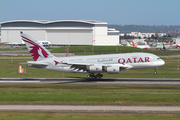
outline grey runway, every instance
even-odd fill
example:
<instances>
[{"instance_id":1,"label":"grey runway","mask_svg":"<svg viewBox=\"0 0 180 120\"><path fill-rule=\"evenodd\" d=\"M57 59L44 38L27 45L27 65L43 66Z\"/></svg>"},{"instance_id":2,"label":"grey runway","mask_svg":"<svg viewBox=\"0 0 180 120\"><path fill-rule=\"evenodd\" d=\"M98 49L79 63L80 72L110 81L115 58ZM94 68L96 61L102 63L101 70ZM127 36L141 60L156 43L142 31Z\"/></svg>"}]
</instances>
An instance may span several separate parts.
<instances>
[{"instance_id":1,"label":"grey runway","mask_svg":"<svg viewBox=\"0 0 180 120\"><path fill-rule=\"evenodd\" d=\"M137 106L133 105L129 106L117 105L0 105L0 112L80 112L97 113L180 113L180 106Z\"/></svg>"},{"instance_id":2,"label":"grey runway","mask_svg":"<svg viewBox=\"0 0 180 120\"><path fill-rule=\"evenodd\" d=\"M107 78L97 79L79 78L0 78L0 84L85 84L102 85L180 85L180 78Z\"/></svg>"}]
</instances>

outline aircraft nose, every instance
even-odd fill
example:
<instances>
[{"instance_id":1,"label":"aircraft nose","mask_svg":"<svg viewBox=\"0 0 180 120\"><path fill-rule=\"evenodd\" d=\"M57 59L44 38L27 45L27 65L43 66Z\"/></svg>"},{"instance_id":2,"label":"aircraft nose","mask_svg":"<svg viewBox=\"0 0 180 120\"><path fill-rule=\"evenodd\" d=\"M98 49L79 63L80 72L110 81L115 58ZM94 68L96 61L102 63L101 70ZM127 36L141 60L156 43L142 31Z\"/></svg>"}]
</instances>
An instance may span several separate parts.
<instances>
[{"instance_id":1,"label":"aircraft nose","mask_svg":"<svg viewBox=\"0 0 180 120\"><path fill-rule=\"evenodd\" d=\"M165 64L165 61L161 59L162 60L158 61L159 65L162 66Z\"/></svg>"}]
</instances>

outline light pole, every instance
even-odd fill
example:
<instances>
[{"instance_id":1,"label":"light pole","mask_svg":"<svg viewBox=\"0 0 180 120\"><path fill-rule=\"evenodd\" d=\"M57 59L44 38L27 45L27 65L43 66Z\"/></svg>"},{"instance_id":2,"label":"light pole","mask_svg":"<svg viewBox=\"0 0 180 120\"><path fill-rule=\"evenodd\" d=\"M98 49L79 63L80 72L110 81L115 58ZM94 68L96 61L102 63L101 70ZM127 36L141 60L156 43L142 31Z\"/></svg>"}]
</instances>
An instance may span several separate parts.
<instances>
[{"instance_id":1,"label":"light pole","mask_svg":"<svg viewBox=\"0 0 180 120\"><path fill-rule=\"evenodd\" d=\"M92 54L93 52L93 44L95 41L94 39L92 42Z\"/></svg>"}]
</instances>

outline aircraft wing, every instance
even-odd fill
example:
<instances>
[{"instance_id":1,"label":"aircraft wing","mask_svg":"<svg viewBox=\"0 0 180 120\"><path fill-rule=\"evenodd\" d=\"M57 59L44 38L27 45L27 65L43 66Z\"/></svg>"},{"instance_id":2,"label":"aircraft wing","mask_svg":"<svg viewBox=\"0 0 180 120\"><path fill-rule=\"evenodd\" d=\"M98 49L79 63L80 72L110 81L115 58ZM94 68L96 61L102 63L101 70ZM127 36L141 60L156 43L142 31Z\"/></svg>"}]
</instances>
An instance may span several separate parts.
<instances>
[{"instance_id":1,"label":"aircraft wing","mask_svg":"<svg viewBox=\"0 0 180 120\"><path fill-rule=\"evenodd\" d=\"M71 65L70 69L71 68L75 70L76 68L79 72L81 70L86 71L87 66L93 66L95 64L83 63L72 63L68 62L66 63L62 63L64 64Z\"/></svg>"},{"instance_id":2,"label":"aircraft wing","mask_svg":"<svg viewBox=\"0 0 180 120\"><path fill-rule=\"evenodd\" d=\"M125 65L121 64L100 64L94 63L96 64L90 63L72 63L68 62L66 63L62 63L64 64L71 65L71 68L74 68L74 71L76 69L86 71L86 68L89 66L98 66L109 67L116 66L120 67L121 71L123 69L128 69L133 67L131 65L123 64Z\"/></svg>"}]
</instances>

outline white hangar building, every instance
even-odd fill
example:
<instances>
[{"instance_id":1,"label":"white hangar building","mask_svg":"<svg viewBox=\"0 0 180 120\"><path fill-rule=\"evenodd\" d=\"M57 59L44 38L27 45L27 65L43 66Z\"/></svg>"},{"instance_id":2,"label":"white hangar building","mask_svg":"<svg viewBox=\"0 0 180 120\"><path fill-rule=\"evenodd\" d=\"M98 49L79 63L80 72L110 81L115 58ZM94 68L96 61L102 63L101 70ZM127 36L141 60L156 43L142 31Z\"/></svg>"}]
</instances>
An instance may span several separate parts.
<instances>
[{"instance_id":1,"label":"white hangar building","mask_svg":"<svg viewBox=\"0 0 180 120\"><path fill-rule=\"evenodd\" d=\"M27 33L32 35L36 40L41 41L48 41L52 44L61 45L119 45L119 32L114 29L109 29L106 22L95 21L81 20L69 20L49 21L44 21L24 20L17 20L15 21L10 21L2 22L1 25L1 33L2 39L1 37L1 42L6 42L10 44L17 43L22 43L22 40L20 36L20 31L23 31L23 33Z\"/></svg>"}]
</instances>

